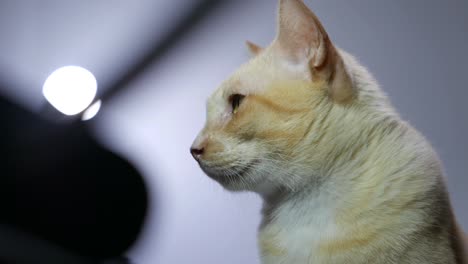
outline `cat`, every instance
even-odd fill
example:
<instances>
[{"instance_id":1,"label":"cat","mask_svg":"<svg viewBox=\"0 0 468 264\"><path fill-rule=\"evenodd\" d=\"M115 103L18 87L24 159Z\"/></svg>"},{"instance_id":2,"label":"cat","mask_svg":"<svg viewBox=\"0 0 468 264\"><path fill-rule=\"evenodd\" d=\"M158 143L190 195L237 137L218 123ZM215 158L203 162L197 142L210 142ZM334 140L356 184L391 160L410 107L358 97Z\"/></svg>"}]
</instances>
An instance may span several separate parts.
<instances>
[{"instance_id":1,"label":"cat","mask_svg":"<svg viewBox=\"0 0 468 264\"><path fill-rule=\"evenodd\" d=\"M444 181L440 162L432 147L421 134L400 118L370 73L350 55L333 44L315 14L301 0L279 0L277 36L269 46L264 49L248 41L249 50L254 54L251 60L242 66L211 95L207 103L207 122L193 143L191 153L206 174L230 191L254 191L263 198L262 220L258 236L261 259L263 264L344 263L402 263L407 264L428 263L468 263L463 237L453 214Z\"/></svg>"}]
</instances>

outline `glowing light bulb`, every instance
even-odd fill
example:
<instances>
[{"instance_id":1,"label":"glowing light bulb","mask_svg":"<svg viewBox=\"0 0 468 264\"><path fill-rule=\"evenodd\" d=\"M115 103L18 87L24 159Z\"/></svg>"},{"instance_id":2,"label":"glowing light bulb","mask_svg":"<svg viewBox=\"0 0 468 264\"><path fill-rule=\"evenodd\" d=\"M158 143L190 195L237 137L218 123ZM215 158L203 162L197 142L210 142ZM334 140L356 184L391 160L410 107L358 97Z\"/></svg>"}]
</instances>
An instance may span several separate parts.
<instances>
[{"instance_id":1,"label":"glowing light bulb","mask_svg":"<svg viewBox=\"0 0 468 264\"><path fill-rule=\"evenodd\" d=\"M93 74L84 68L76 66L65 66L67 67L62 67L54 71L46 80L43 86L43 94L49 103L59 111L66 115L76 115L84 110L92 103L97 91L97 81Z\"/></svg>"},{"instance_id":2,"label":"glowing light bulb","mask_svg":"<svg viewBox=\"0 0 468 264\"><path fill-rule=\"evenodd\" d=\"M99 111L101 106L101 100L99 100L93 104L83 113L82 120L85 121L92 119Z\"/></svg>"}]
</instances>

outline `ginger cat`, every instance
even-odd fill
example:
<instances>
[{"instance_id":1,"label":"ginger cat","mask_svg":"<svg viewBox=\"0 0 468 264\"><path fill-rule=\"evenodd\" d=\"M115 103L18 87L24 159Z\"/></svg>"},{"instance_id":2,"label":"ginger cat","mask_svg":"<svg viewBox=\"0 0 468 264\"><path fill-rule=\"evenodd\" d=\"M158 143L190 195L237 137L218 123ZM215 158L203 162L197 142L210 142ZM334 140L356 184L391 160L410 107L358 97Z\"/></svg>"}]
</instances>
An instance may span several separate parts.
<instances>
[{"instance_id":1,"label":"ginger cat","mask_svg":"<svg viewBox=\"0 0 468 264\"><path fill-rule=\"evenodd\" d=\"M467 258L462 235L455 221L444 182L439 159L424 137L400 118L369 72L350 55L334 46L317 17L299 0L279 0L277 38L264 50L252 43L247 43L255 56L228 79L211 96L207 104L207 123L192 145L191 152L205 173L229 190L237 191L248 190L260 194L264 200L263 219L259 229L259 244L263 264L342 263L385 263L430 264L466 263Z\"/></svg>"}]
</instances>

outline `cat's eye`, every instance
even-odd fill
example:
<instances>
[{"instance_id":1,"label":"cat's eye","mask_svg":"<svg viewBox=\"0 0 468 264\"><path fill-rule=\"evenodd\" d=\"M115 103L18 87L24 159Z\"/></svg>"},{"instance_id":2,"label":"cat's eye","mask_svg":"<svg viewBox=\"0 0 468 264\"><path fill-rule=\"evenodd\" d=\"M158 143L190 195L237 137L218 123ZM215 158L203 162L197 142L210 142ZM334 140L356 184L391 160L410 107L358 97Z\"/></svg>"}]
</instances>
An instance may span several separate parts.
<instances>
[{"instance_id":1,"label":"cat's eye","mask_svg":"<svg viewBox=\"0 0 468 264\"><path fill-rule=\"evenodd\" d=\"M244 95L238 94L233 94L229 97L229 101L231 105L232 109L232 112L234 115L237 111L240 105L245 97Z\"/></svg>"}]
</instances>

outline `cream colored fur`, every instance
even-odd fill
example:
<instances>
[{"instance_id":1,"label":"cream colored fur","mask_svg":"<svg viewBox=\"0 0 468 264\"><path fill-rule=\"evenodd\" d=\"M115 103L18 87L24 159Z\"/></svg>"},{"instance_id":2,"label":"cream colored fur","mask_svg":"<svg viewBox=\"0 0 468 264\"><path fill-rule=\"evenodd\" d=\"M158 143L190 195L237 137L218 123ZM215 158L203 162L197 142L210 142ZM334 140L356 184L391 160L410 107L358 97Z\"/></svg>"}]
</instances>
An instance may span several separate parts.
<instances>
[{"instance_id":1,"label":"cream colored fur","mask_svg":"<svg viewBox=\"0 0 468 264\"><path fill-rule=\"evenodd\" d=\"M263 219L259 231L259 246L263 264L326 263L463 263L464 252L461 234L456 225L444 183L439 159L423 136L398 116L370 73L350 55L332 45L325 31L316 17L298 0L280 0L278 35L271 45L263 49L253 44L249 45L252 52L257 55L225 81L209 98L207 106L207 122L192 146L192 152L203 170L229 190L249 190L259 193L264 200ZM246 95L234 112L231 99L233 94Z\"/></svg>"}]
</instances>

